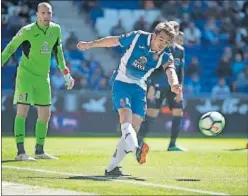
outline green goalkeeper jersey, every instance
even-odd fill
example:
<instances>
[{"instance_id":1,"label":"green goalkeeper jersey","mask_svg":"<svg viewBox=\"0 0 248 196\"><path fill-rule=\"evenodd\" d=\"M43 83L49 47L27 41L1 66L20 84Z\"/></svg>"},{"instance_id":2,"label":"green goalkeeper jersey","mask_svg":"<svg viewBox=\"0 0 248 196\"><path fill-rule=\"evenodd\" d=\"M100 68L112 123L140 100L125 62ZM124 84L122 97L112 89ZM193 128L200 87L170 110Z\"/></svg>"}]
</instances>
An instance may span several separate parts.
<instances>
[{"instance_id":1,"label":"green goalkeeper jersey","mask_svg":"<svg viewBox=\"0 0 248 196\"><path fill-rule=\"evenodd\" d=\"M23 27L22 27L16 35L10 42L7 46L2 53L2 67L6 63L9 58L17 49L22 44L22 54L21 59L19 65L18 71L23 72L27 72L33 75L48 78L50 70L51 56L53 52L57 60L60 70L63 71L66 67L62 47L61 33L61 29L59 25L51 22L49 26L39 26L37 22L36 22Z\"/></svg>"}]
</instances>

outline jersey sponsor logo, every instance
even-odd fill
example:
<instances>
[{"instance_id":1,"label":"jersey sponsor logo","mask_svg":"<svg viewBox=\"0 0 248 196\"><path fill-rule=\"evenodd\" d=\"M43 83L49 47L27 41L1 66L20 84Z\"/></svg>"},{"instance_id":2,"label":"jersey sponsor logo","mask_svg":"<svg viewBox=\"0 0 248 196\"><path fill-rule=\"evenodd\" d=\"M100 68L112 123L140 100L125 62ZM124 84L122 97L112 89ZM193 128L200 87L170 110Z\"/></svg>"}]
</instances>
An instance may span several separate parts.
<instances>
[{"instance_id":1,"label":"jersey sponsor logo","mask_svg":"<svg viewBox=\"0 0 248 196\"><path fill-rule=\"evenodd\" d=\"M42 47L40 51L41 54L50 54L51 50L50 50L48 42L43 42Z\"/></svg>"},{"instance_id":2,"label":"jersey sponsor logo","mask_svg":"<svg viewBox=\"0 0 248 196\"><path fill-rule=\"evenodd\" d=\"M145 69L146 64L147 62L147 58L143 56L141 56L141 57L133 62L132 66L139 70L140 70L144 71Z\"/></svg>"}]
</instances>

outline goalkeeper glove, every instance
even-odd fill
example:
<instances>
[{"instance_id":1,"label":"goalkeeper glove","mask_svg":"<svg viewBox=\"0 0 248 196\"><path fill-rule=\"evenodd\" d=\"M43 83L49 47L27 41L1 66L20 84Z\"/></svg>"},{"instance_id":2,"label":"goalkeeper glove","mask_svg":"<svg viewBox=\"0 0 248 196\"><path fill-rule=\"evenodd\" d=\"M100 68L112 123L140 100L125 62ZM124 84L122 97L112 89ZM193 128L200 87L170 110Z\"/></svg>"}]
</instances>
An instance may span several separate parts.
<instances>
[{"instance_id":1,"label":"goalkeeper glove","mask_svg":"<svg viewBox=\"0 0 248 196\"><path fill-rule=\"evenodd\" d=\"M65 86L66 84L67 90L68 90L72 89L74 85L74 80L70 74L69 70L67 69L66 68L63 72L65 81Z\"/></svg>"}]
</instances>

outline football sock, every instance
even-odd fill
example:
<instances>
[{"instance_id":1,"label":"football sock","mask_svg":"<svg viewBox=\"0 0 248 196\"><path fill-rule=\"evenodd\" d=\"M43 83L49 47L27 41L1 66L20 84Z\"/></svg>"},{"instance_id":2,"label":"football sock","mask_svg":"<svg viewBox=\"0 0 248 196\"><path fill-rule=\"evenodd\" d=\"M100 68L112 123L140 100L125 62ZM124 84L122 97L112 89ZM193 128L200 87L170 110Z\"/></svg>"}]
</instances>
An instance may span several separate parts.
<instances>
[{"instance_id":1,"label":"football sock","mask_svg":"<svg viewBox=\"0 0 248 196\"><path fill-rule=\"evenodd\" d=\"M112 158L108 167L107 166L107 170L108 172L112 170L116 167L119 166L120 163L129 152L125 150L126 148L126 143L124 139L124 138L121 137L117 145L116 150Z\"/></svg>"},{"instance_id":2,"label":"football sock","mask_svg":"<svg viewBox=\"0 0 248 196\"><path fill-rule=\"evenodd\" d=\"M148 134L150 125L152 124L155 118L154 117L146 116L145 121L142 122L141 127L138 133L138 139L139 145L147 135Z\"/></svg>"},{"instance_id":3,"label":"football sock","mask_svg":"<svg viewBox=\"0 0 248 196\"><path fill-rule=\"evenodd\" d=\"M127 149L125 150L135 152L138 147L137 135L131 123L123 123L121 126L122 133L122 137L123 137L127 145Z\"/></svg>"},{"instance_id":4,"label":"football sock","mask_svg":"<svg viewBox=\"0 0 248 196\"><path fill-rule=\"evenodd\" d=\"M16 116L15 121L14 128L14 132L17 146L18 154L18 155L20 154L24 154L25 152L24 147L25 131L25 120L26 120L25 118L20 116Z\"/></svg>"},{"instance_id":5,"label":"football sock","mask_svg":"<svg viewBox=\"0 0 248 196\"><path fill-rule=\"evenodd\" d=\"M35 151L36 155L38 153L44 153L43 151L43 147L45 142L46 134L47 136L48 123L46 123L40 120L37 120L35 129L36 141L36 153Z\"/></svg>"},{"instance_id":6,"label":"football sock","mask_svg":"<svg viewBox=\"0 0 248 196\"><path fill-rule=\"evenodd\" d=\"M171 137L169 147L171 147L175 146L176 140L180 131L181 122L182 118L181 116L173 116L171 131Z\"/></svg>"}]
</instances>

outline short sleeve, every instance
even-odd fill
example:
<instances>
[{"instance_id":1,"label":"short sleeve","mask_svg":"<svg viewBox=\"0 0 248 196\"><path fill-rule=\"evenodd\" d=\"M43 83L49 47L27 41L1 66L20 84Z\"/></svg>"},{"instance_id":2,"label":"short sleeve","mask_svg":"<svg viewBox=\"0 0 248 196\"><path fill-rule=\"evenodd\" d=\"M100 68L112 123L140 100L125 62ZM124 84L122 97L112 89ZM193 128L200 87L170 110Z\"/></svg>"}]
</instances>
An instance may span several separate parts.
<instances>
[{"instance_id":1,"label":"short sleeve","mask_svg":"<svg viewBox=\"0 0 248 196\"><path fill-rule=\"evenodd\" d=\"M134 39L138 32L136 31L131 31L131 32L124 34L120 35L119 40L121 47L127 47L131 45L133 40L134 40Z\"/></svg>"},{"instance_id":2,"label":"short sleeve","mask_svg":"<svg viewBox=\"0 0 248 196\"><path fill-rule=\"evenodd\" d=\"M182 50L181 62L180 66L183 67L185 66L185 50Z\"/></svg>"}]
</instances>

